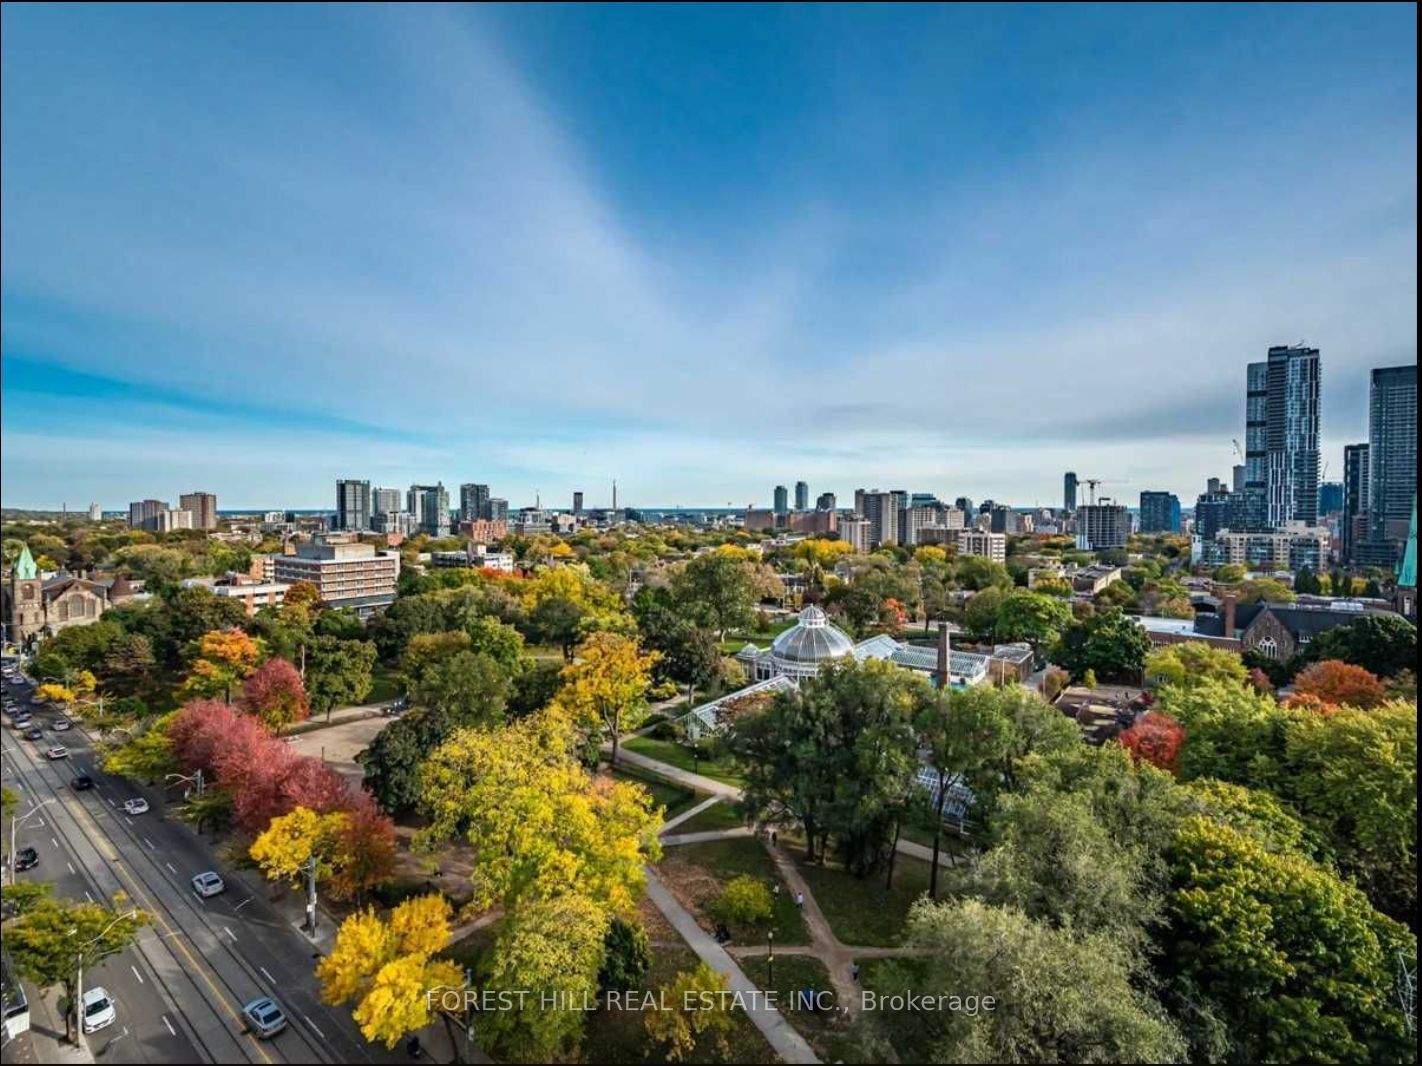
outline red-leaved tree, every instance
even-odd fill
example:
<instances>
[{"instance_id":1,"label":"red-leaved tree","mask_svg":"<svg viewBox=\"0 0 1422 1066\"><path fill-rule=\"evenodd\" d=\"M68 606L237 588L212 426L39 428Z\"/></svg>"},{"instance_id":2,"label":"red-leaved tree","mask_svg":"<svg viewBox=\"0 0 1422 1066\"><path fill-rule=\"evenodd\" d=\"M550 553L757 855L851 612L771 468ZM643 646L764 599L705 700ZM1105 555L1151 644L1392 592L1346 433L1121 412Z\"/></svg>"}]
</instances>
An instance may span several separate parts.
<instances>
[{"instance_id":1,"label":"red-leaved tree","mask_svg":"<svg viewBox=\"0 0 1422 1066\"><path fill-rule=\"evenodd\" d=\"M1179 753L1185 734L1182 724L1167 713L1152 711L1142 716L1135 724L1120 734L1119 741L1132 755L1135 760L1147 762L1159 768L1173 773L1177 772Z\"/></svg>"},{"instance_id":2,"label":"red-leaved tree","mask_svg":"<svg viewBox=\"0 0 1422 1066\"><path fill-rule=\"evenodd\" d=\"M260 718L270 731L276 732L309 716L309 702L302 678L295 666L285 659L273 657L260 666L243 682L241 703L244 709Z\"/></svg>"},{"instance_id":3,"label":"red-leaved tree","mask_svg":"<svg viewBox=\"0 0 1422 1066\"><path fill-rule=\"evenodd\" d=\"M1367 709L1378 706L1387 700L1386 693L1378 677L1364 668L1338 660L1325 660L1309 667L1297 675L1294 681L1294 691L1298 696L1316 697L1324 703L1336 706L1349 706Z\"/></svg>"},{"instance_id":4,"label":"red-leaved tree","mask_svg":"<svg viewBox=\"0 0 1422 1066\"><path fill-rule=\"evenodd\" d=\"M396 861L396 844L393 821L381 813L368 793L361 792L353 795L348 817L338 836L336 852L342 857L329 882L332 895L340 899L354 899L359 905L369 890L390 880L394 872Z\"/></svg>"}]
</instances>

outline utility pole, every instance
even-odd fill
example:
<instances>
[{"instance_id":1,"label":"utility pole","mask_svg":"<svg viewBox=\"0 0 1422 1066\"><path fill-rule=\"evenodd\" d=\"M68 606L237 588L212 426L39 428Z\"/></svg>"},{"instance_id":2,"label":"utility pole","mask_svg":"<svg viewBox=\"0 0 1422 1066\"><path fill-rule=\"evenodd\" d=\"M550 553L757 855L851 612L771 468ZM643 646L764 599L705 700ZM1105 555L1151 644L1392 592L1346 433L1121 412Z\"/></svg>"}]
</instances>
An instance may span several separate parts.
<instances>
[{"instance_id":1,"label":"utility pole","mask_svg":"<svg viewBox=\"0 0 1422 1066\"><path fill-rule=\"evenodd\" d=\"M314 939L317 927L317 862L315 854L309 857L305 871L307 878L307 901L306 905L308 934Z\"/></svg>"}]
</instances>

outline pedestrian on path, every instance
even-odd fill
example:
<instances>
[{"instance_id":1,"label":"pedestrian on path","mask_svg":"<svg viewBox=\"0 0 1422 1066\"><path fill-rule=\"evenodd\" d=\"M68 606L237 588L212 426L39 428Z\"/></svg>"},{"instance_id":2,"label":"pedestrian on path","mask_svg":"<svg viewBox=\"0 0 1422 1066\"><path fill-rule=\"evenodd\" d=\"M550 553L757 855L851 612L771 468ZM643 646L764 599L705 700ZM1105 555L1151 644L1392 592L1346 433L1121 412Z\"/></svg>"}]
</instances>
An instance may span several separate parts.
<instances>
[{"instance_id":1,"label":"pedestrian on path","mask_svg":"<svg viewBox=\"0 0 1422 1066\"><path fill-rule=\"evenodd\" d=\"M853 961L850 968L852 980L857 983L859 980L860 967L857 961Z\"/></svg>"},{"instance_id":2,"label":"pedestrian on path","mask_svg":"<svg viewBox=\"0 0 1422 1066\"><path fill-rule=\"evenodd\" d=\"M797 892L796 897L796 904L797 908L803 909L804 901L804 896L803 892Z\"/></svg>"},{"instance_id":3,"label":"pedestrian on path","mask_svg":"<svg viewBox=\"0 0 1422 1066\"><path fill-rule=\"evenodd\" d=\"M776 830L772 828L771 835L771 844L772 848L776 847L778 842L778 834Z\"/></svg>"},{"instance_id":4,"label":"pedestrian on path","mask_svg":"<svg viewBox=\"0 0 1422 1066\"><path fill-rule=\"evenodd\" d=\"M773 884L772 892L774 897L778 899L780 892L780 886L779 881Z\"/></svg>"}]
</instances>

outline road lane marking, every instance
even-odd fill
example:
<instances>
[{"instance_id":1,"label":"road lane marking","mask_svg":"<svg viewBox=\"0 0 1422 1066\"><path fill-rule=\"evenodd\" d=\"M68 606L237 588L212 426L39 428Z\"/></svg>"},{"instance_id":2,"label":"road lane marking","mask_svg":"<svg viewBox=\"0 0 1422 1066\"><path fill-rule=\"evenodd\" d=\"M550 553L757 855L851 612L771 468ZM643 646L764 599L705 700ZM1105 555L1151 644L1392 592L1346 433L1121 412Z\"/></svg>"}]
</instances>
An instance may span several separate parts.
<instances>
[{"instance_id":1,"label":"road lane marking","mask_svg":"<svg viewBox=\"0 0 1422 1066\"><path fill-rule=\"evenodd\" d=\"M165 861L164 864L170 872L176 875L177 873L176 869L169 863Z\"/></svg>"},{"instance_id":2,"label":"road lane marking","mask_svg":"<svg viewBox=\"0 0 1422 1066\"><path fill-rule=\"evenodd\" d=\"M303 1013L302 1016L310 1027L322 1040L326 1039L324 1034L309 1017Z\"/></svg>"},{"instance_id":3,"label":"road lane marking","mask_svg":"<svg viewBox=\"0 0 1422 1066\"><path fill-rule=\"evenodd\" d=\"M237 943L237 938L230 928L224 925L223 929L232 941L233 943Z\"/></svg>"},{"instance_id":4,"label":"road lane marking","mask_svg":"<svg viewBox=\"0 0 1422 1066\"><path fill-rule=\"evenodd\" d=\"M130 968L134 975L136 977L140 984L146 983L141 974L133 964L130 964Z\"/></svg>"},{"instance_id":5,"label":"road lane marking","mask_svg":"<svg viewBox=\"0 0 1422 1066\"><path fill-rule=\"evenodd\" d=\"M85 895L87 899L90 903L94 903L94 898L86 888Z\"/></svg>"},{"instance_id":6,"label":"road lane marking","mask_svg":"<svg viewBox=\"0 0 1422 1066\"><path fill-rule=\"evenodd\" d=\"M128 825L131 826L134 824L131 818L125 815L125 820Z\"/></svg>"},{"instance_id":7,"label":"road lane marking","mask_svg":"<svg viewBox=\"0 0 1422 1066\"><path fill-rule=\"evenodd\" d=\"M52 844L55 849L59 849L59 843L55 837L51 837Z\"/></svg>"},{"instance_id":8,"label":"road lane marking","mask_svg":"<svg viewBox=\"0 0 1422 1066\"><path fill-rule=\"evenodd\" d=\"M242 907L251 902L252 897L248 897L233 906L234 912L239 911Z\"/></svg>"},{"instance_id":9,"label":"road lane marking","mask_svg":"<svg viewBox=\"0 0 1422 1066\"><path fill-rule=\"evenodd\" d=\"M145 837L144 836L143 841L147 847L151 850L156 850L156 847L149 838Z\"/></svg>"},{"instance_id":10,"label":"road lane marking","mask_svg":"<svg viewBox=\"0 0 1422 1066\"><path fill-rule=\"evenodd\" d=\"M166 1014L160 1016L164 1024L172 1036L176 1037L177 1035L176 1031L166 1015Z\"/></svg>"},{"instance_id":11,"label":"road lane marking","mask_svg":"<svg viewBox=\"0 0 1422 1066\"><path fill-rule=\"evenodd\" d=\"M71 862L65 862L68 868L71 875L77 875L77 871Z\"/></svg>"},{"instance_id":12,"label":"road lane marking","mask_svg":"<svg viewBox=\"0 0 1422 1066\"><path fill-rule=\"evenodd\" d=\"M276 980L264 967L259 965L258 968L268 981L274 985L276 984Z\"/></svg>"}]
</instances>

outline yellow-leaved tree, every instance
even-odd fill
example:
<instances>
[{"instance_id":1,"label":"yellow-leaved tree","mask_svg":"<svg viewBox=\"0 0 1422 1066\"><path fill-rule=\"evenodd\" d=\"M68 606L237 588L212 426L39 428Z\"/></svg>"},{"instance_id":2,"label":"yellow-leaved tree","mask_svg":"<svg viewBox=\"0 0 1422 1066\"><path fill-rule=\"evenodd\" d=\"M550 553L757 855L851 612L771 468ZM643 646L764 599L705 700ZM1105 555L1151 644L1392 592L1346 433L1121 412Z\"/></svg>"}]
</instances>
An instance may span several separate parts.
<instances>
[{"instance_id":1,"label":"yellow-leaved tree","mask_svg":"<svg viewBox=\"0 0 1422 1066\"><path fill-rule=\"evenodd\" d=\"M578 646L575 661L562 670L563 685L556 698L556 704L576 722L609 734L612 747L611 764L616 765L622 732L638 728L647 713L645 694L651 679L651 669L660 657L659 653L640 651L635 639L609 632L599 632L591 635Z\"/></svg>"},{"instance_id":2,"label":"yellow-leaved tree","mask_svg":"<svg viewBox=\"0 0 1422 1066\"><path fill-rule=\"evenodd\" d=\"M735 1024L724 995L728 987L726 979L706 963L701 961L695 969L681 972L662 992L667 1009L646 1011L643 1016L645 1029L651 1040L660 1045L667 1061L679 1061L694 1051L704 1037L718 1050L718 1061L727 1051L727 1036Z\"/></svg>"},{"instance_id":3,"label":"yellow-leaved tree","mask_svg":"<svg viewBox=\"0 0 1422 1066\"><path fill-rule=\"evenodd\" d=\"M519 1062L545 1063L556 1061L575 1046L582 1031L585 1016L582 1008L596 996L609 917L604 908L575 890L553 898L534 901L509 914L489 956L488 973L479 990L484 994L531 989L538 991L515 1009L480 1012L476 1017L476 1032L498 1046L500 1057Z\"/></svg>"},{"instance_id":4,"label":"yellow-leaved tree","mask_svg":"<svg viewBox=\"0 0 1422 1066\"><path fill-rule=\"evenodd\" d=\"M220 695L230 704L233 685L250 675L264 658L264 647L261 641L253 638L238 627L207 631L195 644L190 673L180 690L184 697L214 697Z\"/></svg>"},{"instance_id":5,"label":"yellow-leaved tree","mask_svg":"<svg viewBox=\"0 0 1422 1066\"><path fill-rule=\"evenodd\" d=\"M334 1006L354 1002L353 1016L367 1040L379 1041L391 1049L402 1037L428 1026L442 990L461 990L464 986L463 974L455 963L434 957L450 943L450 905L440 896L428 895L411 899L395 908L386 922L368 908L347 918L338 930L332 951L316 967L324 1001Z\"/></svg>"},{"instance_id":6,"label":"yellow-leaved tree","mask_svg":"<svg viewBox=\"0 0 1422 1066\"><path fill-rule=\"evenodd\" d=\"M522 899L548 899L574 888L612 913L627 914L634 908L645 886L643 864L659 859L660 810L641 785L592 777L572 758L573 728L563 715L549 710L494 730L461 729L431 754L420 771L422 805L429 822L416 838L422 849L463 837L472 848L473 907L481 909L501 904L510 911Z\"/></svg>"},{"instance_id":7,"label":"yellow-leaved tree","mask_svg":"<svg viewBox=\"0 0 1422 1066\"><path fill-rule=\"evenodd\" d=\"M252 844L248 852L268 879L297 881L314 855L318 880L323 880L331 874L334 846L347 824L348 815L338 811L322 814L305 807L296 807L288 814L274 818Z\"/></svg>"}]
</instances>

